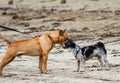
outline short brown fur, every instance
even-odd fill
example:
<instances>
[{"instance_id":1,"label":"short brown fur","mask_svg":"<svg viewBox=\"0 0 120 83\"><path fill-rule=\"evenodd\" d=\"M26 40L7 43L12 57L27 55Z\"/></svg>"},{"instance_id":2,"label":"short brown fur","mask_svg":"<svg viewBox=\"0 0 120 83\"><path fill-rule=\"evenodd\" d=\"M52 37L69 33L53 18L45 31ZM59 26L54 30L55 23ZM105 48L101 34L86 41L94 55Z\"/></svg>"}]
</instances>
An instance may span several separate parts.
<instances>
[{"instance_id":1,"label":"short brown fur","mask_svg":"<svg viewBox=\"0 0 120 83\"><path fill-rule=\"evenodd\" d=\"M0 64L0 75L2 75L2 71L5 66L9 63L17 56L22 55L35 56L39 56L39 68L41 73L48 73L47 66L48 55L50 51L54 46L54 44L59 43L57 44L63 45L63 43L67 40L68 36L66 32L63 30L56 30L58 31L53 31L49 33L41 35L39 38L41 49L42 47L42 53L40 53L39 49L38 45L39 46L36 41L36 39L20 40L16 40L18 41L11 42L3 36L0 33L0 38L7 42L8 44L9 45L5 55Z\"/></svg>"}]
</instances>

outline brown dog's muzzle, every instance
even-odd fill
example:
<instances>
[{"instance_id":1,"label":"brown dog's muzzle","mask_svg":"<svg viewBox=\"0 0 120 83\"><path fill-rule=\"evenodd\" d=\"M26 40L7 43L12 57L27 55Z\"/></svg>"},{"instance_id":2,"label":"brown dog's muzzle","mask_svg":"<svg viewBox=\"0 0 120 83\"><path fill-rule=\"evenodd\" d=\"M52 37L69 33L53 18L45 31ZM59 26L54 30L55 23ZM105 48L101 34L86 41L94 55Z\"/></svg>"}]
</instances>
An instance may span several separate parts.
<instances>
[{"instance_id":1,"label":"brown dog's muzzle","mask_svg":"<svg viewBox=\"0 0 120 83\"><path fill-rule=\"evenodd\" d=\"M66 38L61 38L63 39L59 40L60 45L63 46L66 40L68 40L68 37L64 37Z\"/></svg>"}]
</instances>

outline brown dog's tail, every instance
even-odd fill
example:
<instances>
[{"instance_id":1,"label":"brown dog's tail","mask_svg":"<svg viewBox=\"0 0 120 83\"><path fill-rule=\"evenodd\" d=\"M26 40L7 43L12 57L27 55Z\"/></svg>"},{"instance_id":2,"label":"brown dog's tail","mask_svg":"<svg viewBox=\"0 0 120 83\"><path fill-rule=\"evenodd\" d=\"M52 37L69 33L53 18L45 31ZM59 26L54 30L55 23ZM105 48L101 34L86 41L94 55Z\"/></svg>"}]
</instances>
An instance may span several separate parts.
<instances>
[{"instance_id":1,"label":"brown dog's tail","mask_svg":"<svg viewBox=\"0 0 120 83\"><path fill-rule=\"evenodd\" d=\"M12 42L10 41L3 36L1 35L3 34L0 34L0 38L7 42L9 44Z\"/></svg>"}]
</instances>

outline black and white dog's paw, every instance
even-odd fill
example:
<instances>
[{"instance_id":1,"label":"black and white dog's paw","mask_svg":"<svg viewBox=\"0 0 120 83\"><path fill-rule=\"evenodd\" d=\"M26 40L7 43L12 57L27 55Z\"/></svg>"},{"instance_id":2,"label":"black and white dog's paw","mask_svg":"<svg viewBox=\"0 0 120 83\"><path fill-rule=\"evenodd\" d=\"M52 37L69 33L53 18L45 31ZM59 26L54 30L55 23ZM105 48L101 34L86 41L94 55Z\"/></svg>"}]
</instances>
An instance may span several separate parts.
<instances>
[{"instance_id":1,"label":"black and white dog's paw","mask_svg":"<svg viewBox=\"0 0 120 83\"><path fill-rule=\"evenodd\" d=\"M80 72L84 72L85 70L84 69L80 69Z\"/></svg>"},{"instance_id":2,"label":"black and white dog's paw","mask_svg":"<svg viewBox=\"0 0 120 83\"><path fill-rule=\"evenodd\" d=\"M79 70L75 70L72 72L79 72Z\"/></svg>"}]
</instances>

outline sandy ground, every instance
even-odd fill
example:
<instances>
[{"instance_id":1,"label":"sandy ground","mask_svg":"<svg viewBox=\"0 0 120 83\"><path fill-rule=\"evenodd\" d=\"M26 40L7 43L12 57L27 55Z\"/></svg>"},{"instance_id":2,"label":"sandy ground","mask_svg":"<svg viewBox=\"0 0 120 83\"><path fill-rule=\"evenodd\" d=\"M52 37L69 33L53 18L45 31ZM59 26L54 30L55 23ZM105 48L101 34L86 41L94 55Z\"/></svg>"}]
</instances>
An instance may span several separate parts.
<instances>
[{"instance_id":1,"label":"sandy ground","mask_svg":"<svg viewBox=\"0 0 120 83\"><path fill-rule=\"evenodd\" d=\"M54 49L52 49L49 55L48 64L48 69L50 70L50 74L41 74L39 73L38 64L38 57L30 57L28 56L16 57L14 61L13 61L4 68L3 73L5 75L0 77L0 83L89 83L120 83L120 0L67 0L67 4L60 4L60 0L25 0L15 0L14 5L7 5L7 0L1 0L0 3L0 24L14 28L24 32L26 32L26 34L22 34L15 32L2 29L0 29L0 33L1 33L5 36L11 41L23 39L29 39L39 34L43 34L53 30L60 29L67 29L70 38L72 38L75 42L81 46L84 46L93 44L99 41L105 42L106 44L105 45L107 49L108 53L108 60L110 63L111 70L107 71L103 70L104 71L100 71L96 70L99 69L99 64L97 60L95 59L90 60L86 62L86 71L84 72L75 72L73 71L77 69L76 61L70 50L65 50L57 45ZM1 61L5 53L7 48L7 44L4 41L0 40L0 61Z\"/></svg>"}]
</instances>

